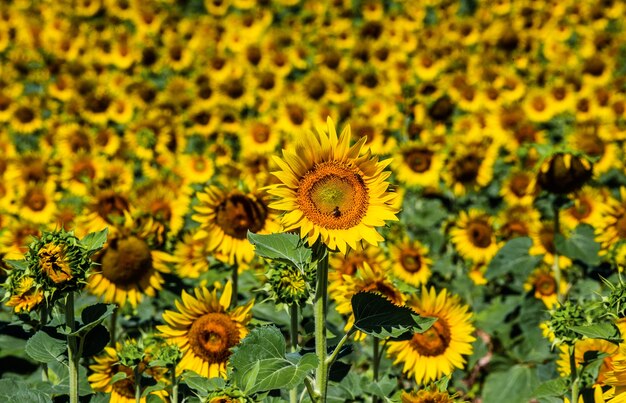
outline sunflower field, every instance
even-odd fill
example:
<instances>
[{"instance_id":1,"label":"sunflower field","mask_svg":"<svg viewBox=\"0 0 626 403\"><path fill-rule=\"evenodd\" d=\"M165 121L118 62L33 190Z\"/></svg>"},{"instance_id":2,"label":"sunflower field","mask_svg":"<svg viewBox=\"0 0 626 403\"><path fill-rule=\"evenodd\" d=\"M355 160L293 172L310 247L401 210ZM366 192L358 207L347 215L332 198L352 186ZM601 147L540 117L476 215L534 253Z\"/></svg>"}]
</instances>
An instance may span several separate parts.
<instances>
[{"instance_id":1,"label":"sunflower field","mask_svg":"<svg viewBox=\"0 0 626 403\"><path fill-rule=\"evenodd\" d=\"M332 402L497 403L626 402L626 285L621 274L626 265L626 2L613 0L0 0L0 397L10 402L175 402Z\"/></svg>"}]
</instances>

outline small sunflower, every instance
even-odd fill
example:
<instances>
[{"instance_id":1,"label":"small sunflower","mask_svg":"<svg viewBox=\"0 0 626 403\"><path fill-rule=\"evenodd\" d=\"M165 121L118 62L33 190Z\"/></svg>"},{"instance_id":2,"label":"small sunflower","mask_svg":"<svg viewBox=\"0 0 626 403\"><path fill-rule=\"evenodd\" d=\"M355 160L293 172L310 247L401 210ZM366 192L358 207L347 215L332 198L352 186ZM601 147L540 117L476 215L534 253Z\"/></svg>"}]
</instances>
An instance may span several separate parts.
<instances>
[{"instance_id":1,"label":"small sunflower","mask_svg":"<svg viewBox=\"0 0 626 403\"><path fill-rule=\"evenodd\" d=\"M528 292L534 292L534 298L541 299L548 309L552 309L558 302L558 294L564 295L568 288L567 283L563 278L558 285L551 270L547 266L534 270L530 275L524 285L524 289Z\"/></svg>"},{"instance_id":2,"label":"small sunflower","mask_svg":"<svg viewBox=\"0 0 626 403\"><path fill-rule=\"evenodd\" d=\"M191 218L200 224L200 229L194 238L199 239L206 239L208 251L215 251L226 258L229 263L248 263L254 258L254 248L247 238L248 231L255 233L266 233L275 232L277 227L274 221L274 214L268 206L263 193L252 192L246 193L236 190L226 191L212 185L208 187L202 192L198 194L199 204L195 206L195 213Z\"/></svg>"},{"instance_id":3,"label":"small sunflower","mask_svg":"<svg viewBox=\"0 0 626 403\"><path fill-rule=\"evenodd\" d=\"M406 304L421 316L437 318L437 320L430 329L423 333L416 333L410 340L389 342L388 355L395 358L394 364L403 363L403 372L409 376L414 377L417 383L423 384L451 374L457 368L462 369L465 364L464 355L470 355L473 350L472 343L475 339L472 335L474 327L471 323L472 314L468 312L468 306L460 303L458 296L451 295L444 289L438 294L433 287L429 291L423 286L421 296L412 295Z\"/></svg>"},{"instance_id":4,"label":"small sunflower","mask_svg":"<svg viewBox=\"0 0 626 403\"><path fill-rule=\"evenodd\" d=\"M33 277L25 276L18 280L12 290L10 290L10 298L4 303L8 306L13 308L15 313L24 312L29 312L36 308L43 300L44 296L43 290L35 283L35 279Z\"/></svg>"},{"instance_id":5,"label":"small sunflower","mask_svg":"<svg viewBox=\"0 0 626 403\"><path fill-rule=\"evenodd\" d=\"M439 187L440 172L443 166L443 160L442 153L431 146L422 144L418 142L410 142L401 146L395 156L393 166L399 181L409 186L434 187Z\"/></svg>"},{"instance_id":6,"label":"small sunflower","mask_svg":"<svg viewBox=\"0 0 626 403\"><path fill-rule=\"evenodd\" d=\"M209 254L206 247L206 242L202 239L194 239L194 233L185 233L180 241L176 245L173 253L179 263L177 264L176 273L180 278L197 278L202 274L208 271L209 265L207 258Z\"/></svg>"},{"instance_id":7,"label":"small sunflower","mask_svg":"<svg viewBox=\"0 0 626 403\"><path fill-rule=\"evenodd\" d=\"M586 186L576 193L572 194L573 206L560 211L560 219L565 228L574 229L578 224L585 223L594 226L601 221L604 207L604 199L602 194L598 189Z\"/></svg>"},{"instance_id":8,"label":"small sunflower","mask_svg":"<svg viewBox=\"0 0 626 403\"><path fill-rule=\"evenodd\" d=\"M310 245L319 239L331 249L338 249L345 254L347 246L357 250L357 243L363 239L374 246L384 240L375 227L384 225L386 220L397 220L397 210L391 206L396 195L388 191L389 185L386 181L390 173L383 171L390 161L379 162L377 157L372 157L369 151L363 150L364 138L350 148L350 129L348 125L338 137L333 121L328 118L326 131L318 127L317 133L308 135L292 150L283 150L283 158L274 158L281 169L273 174L283 183L269 187L269 193L281 199L269 205L271 207L286 212L282 217L282 223L286 231L299 229L302 238L307 237Z\"/></svg>"},{"instance_id":9,"label":"small sunflower","mask_svg":"<svg viewBox=\"0 0 626 403\"><path fill-rule=\"evenodd\" d=\"M496 219L496 223L498 228L498 234L504 242L517 237L525 237L530 235L540 223L540 213L530 205L522 205L518 204L502 210L499 213Z\"/></svg>"},{"instance_id":10,"label":"small sunflower","mask_svg":"<svg viewBox=\"0 0 626 403\"><path fill-rule=\"evenodd\" d=\"M501 189L500 193L507 203L512 206L518 204L530 205L533 203L535 194L535 183L534 185L535 175L533 172L521 170L514 170L503 183Z\"/></svg>"},{"instance_id":11,"label":"small sunflower","mask_svg":"<svg viewBox=\"0 0 626 403\"><path fill-rule=\"evenodd\" d=\"M176 301L176 307L178 312L166 310L162 317L166 324L157 327L163 337L179 346L183 354L182 358L177 368L181 372L186 369L191 370L207 378L226 376L226 365L231 353L230 349L238 344L248 333L247 326L251 318L252 301L242 306L229 310L232 294L232 287L230 281L224 288L219 299L216 290L211 292L205 287L194 289L195 297L183 291L181 296L182 302Z\"/></svg>"},{"instance_id":12,"label":"small sunflower","mask_svg":"<svg viewBox=\"0 0 626 403\"><path fill-rule=\"evenodd\" d=\"M431 388L408 392L403 391L401 397L401 403L453 403L458 402L455 395L451 395L447 392L440 391L433 387L429 387Z\"/></svg>"},{"instance_id":13,"label":"small sunflower","mask_svg":"<svg viewBox=\"0 0 626 403\"><path fill-rule=\"evenodd\" d=\"M487 214L478 210L471 210L467 213L462 211L456 224L450 231L452 241L461 256L476 262L489 262L497 252L499 248L496 238L493 223L493 219Z\"/></svg>"},{"instance_id":14,"label":"small sunflower","mask_svg":"<svg viewBox=\"0 0 626 403\"><path fill-rule=\"evenodd\" d=\"M427 283L431 275L430 267L433 261L428 257L428 248L423 245L419 242L415 240L412 241L406 238L399 243L390 245L390 249L393 266L393 274L407 283L416 287Z\"/></svg>"},{"instance_id":15,"label":"small sunflower","mask_svg":"<svg viewBox=\"0 0 626 403\"><path fill-rule=\"evenodd\" d=\"M550 221L542 221L533 231L530 236L533 241L533 244L529 250L529 254L534 255L544 255L543 261L549 265L552 265L557 255L555 240L554 222ZM558 260L560 268L569 268L572 264L572 260L566 256L562 255L558 255ZM566 227L561 229L565 231Z\"/></svg>"}]
</instances>

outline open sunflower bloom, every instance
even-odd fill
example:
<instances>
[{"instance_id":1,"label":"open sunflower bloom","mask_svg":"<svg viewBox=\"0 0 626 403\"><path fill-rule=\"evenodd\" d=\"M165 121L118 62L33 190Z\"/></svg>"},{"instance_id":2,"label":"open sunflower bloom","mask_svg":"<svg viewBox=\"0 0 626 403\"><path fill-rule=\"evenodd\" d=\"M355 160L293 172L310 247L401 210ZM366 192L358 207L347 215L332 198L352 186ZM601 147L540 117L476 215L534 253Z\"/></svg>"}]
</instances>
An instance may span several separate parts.
<instances>
[{"instance_id":1,"label":"open sunflower bloom","mask_svg":"<svg viewBox=\"0 0 626 403\"><path fill-rule=\"evenodd\" d=\"M333 121L329 117L326 129L318 128L316 132L303 137L293 149L283 150L283 158L274 157L281 170L272 173L282 182L269 188L268 192L280 199L270 204L271 208L285 212L281 221L285 231L299 230L302 238L307 237L310 246L319 239L331 249L345 253L348 245L356 250L357 243L363 240L373 245L383 241L383 237L376 231L376 227L383 226L387 220L397 220L397 209L391 206L397 194L389 191L389 183L385 181L391 173L383 171L391 160L380 161L364 146L366 139L362 138L354 145L350 146L351 130L347 125L338 137Z\"/></svg>"}]
</instances>

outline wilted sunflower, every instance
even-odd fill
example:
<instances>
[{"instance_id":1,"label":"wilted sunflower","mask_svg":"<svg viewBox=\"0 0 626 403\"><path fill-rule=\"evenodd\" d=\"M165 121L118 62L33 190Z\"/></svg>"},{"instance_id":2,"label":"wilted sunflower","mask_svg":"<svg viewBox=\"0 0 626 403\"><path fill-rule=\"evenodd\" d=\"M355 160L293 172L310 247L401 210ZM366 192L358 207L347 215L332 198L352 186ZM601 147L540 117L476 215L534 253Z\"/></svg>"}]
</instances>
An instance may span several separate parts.
<instances>
[{"instance_id":1,"label":"wilted sunflower","mask_svg":"<svg viewBox=\"0 0 626 403\"><path fill-rule=\"evenodd\" d=\"M162 317L166 324L157 326L163 337L179 346L184 355L177 367L177 371L188 369L208 378L217 377L226 377L226 364L231 353L230 349L238 344L248 333L247 325L251 318L252 301L228 311L232 295L232 287L229 281L224 288L219 299L216 290L210 291L204 287L194 289L195 298L183 290L181 297L183 302L177 301L175 303L178 312L166 310Z\"/></svg>"},{"instance_id":2,"label":"wilted sunflower","mask_svg":"<svg viewBox=\"0 0 626 403\"><path fill-rule=\"evenodd\" d=\"M497 243L493 226L493 219L487 214L478 210L470 210L469 213L461 212L457 223L454 228L450 231L452 241L462 257L469 259L475 262L488 262L497 252L499 248Z\"/></svg>"},{"instance_id":3,"label":"wilted sunflower","mask_svg":"<svg viewBox=\"0 0 626 403\"><path fill-rule=\"evenodd\" d=\"M282 183L270 187L269 193L281 199L269 205L270 207L287 212L282 216L282 223L286 231L299 229L302 238L307 237L310 245L320 239L331 249L338 249L345 254L348 245L357 250L357 243L363 239L374 246L384 240L375 227L384 225L386 220L396 220L397 209L391 206L396 195L388 191L389 183L385 181L390 173L382 171L389 164L389 160L379 162L377 157L372 157L370 151L363 149L365 138L350 147L350 129L347 125L338 137L333 121L329 118L327 122L327 129L318 128L316 133L305 136L293 150L283 150L283 158L274 158L281 170L273 173Z\"/></svg>"},{"instance_id":4,"label":"wilted sunflower","mask_svg":"<svg viewBox=\"0 0 626 403\"><path fill-rule=\"evenodd\" d=\"M277 226L274 221L274 215L265 199L263 194L255 192L247 193L237 190L226 191L212 185L197 194L200 203L194 208L196 213L191 218L200 224L200 228L194 239L206 239L208 251L215 251L226 259L228 263L248 263L254 258L254 248L247 238L248 231L255 233L266 233L275 232Z\"/></svg>"},{"instance_id":5,"label":"wilted sunflower","mask_svg":"<svg viewBox=\"0 0 626 403\"><path fill-rule=\"evenodd\" d=\"M438 295L433 286L429 291L423 286L421 296L412 295L406 304L421 316L437 318L437 320L430 329L423 333L415 333L410 340L389 342L388 355L395 357L394 364L403 363L403 371L415 379L417 383L422 384L438 379L453 372L455 368L463 368L465 364L464 355L470 355L473 350L472 343L475 339L472 335L474 327L471 323L472 314L468 312L468 306L460 303L458 296L450 295L444 288Z\"/></svg>"},{"instance_id":6,"label":"wilted sunflower","mask_svg":"<svg viewBox=\"0 0 626 403\"><path fill-rule=\"evenodd\" d=\"M110 238L102 251L94 258L99 264L93 267L92 272L88 279L88 289L107 303L116 303L122 306L128 301L134 308L140 302L144 294L152 297L156 296L156 291L161 289L164 280L161 274L170 272L169 263L173 263L177 260L166 252L157 249L155 242L155 224L151 219L138 224L127 211L124 226L111 234Z\"/></svg>"}]
</instances>

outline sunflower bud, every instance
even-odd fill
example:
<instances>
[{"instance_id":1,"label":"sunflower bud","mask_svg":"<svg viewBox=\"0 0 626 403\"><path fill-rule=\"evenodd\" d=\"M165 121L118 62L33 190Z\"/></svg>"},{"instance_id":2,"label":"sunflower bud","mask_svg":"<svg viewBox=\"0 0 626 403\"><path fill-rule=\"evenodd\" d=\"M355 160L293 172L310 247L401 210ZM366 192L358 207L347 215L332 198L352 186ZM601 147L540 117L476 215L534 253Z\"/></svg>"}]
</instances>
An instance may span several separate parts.
<instances>
[{"instance_id":1,"label":"sunflower bud","mask_svg":"<svg viewBox=\"0 0 626 403\"><path fill-rule=\"evenodd\" d=\"M270 287L270 291L275 297L278 302L290 305L295 304L300 305L304 305L311 294L310 278L298 268L285 264L279 264L268 272L268 282Z\"/></svg>"},{"instance_id":2,"label":"sunflower bud","mask_svg":"<svg viewBox=\"0 0 626 403\"><path fill-rule=\"evenodd\" d=\"M545 160L541 167L537 176L537 184L543 189L549 192L557 194L567 194L579 189L592 177L592 165L587 159L568 153L556 153L550 158Z\"/></svg>"},{"instance_id":3,"label":"sunflower bud","mask_svg":"<svg viewBox=\"0 0 626 403\"><path fill-rule=\"evenodd\" d=\"M119 362L126 367L133 368L143 362L146 354L143 345L134 340L128 340L121 349L118 354Z\"/></svg>"},{"instance_id":4,"label":"sunflower bud","mask_svg":"<svg viewBox=\"0 0 626 403\"><path fill-rule=\"evenodd\" d=\"M548 329L555 335L554 343L555 345L563 343L571 346L582 337L579 334L570 329L574 326L581 326L588 323L584 310L580 305L571 303L570 301L566 301L565 303L555 308L550 311L551 318L548 322Z\"/></svg>"}]
</instances>

